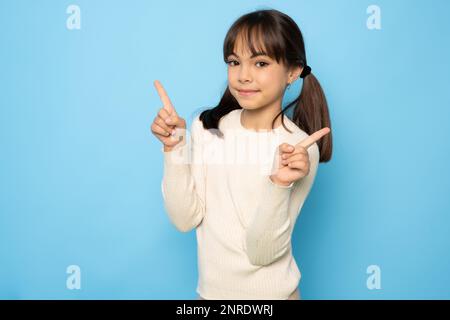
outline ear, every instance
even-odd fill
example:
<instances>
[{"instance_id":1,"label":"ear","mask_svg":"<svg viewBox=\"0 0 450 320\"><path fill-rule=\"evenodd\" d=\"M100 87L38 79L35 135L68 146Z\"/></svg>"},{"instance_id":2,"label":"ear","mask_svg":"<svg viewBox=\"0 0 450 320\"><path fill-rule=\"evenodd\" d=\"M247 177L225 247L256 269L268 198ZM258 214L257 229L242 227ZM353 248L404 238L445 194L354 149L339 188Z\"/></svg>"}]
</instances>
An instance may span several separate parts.
<instances>
[{"instance_id":1,"label":"ear","mask_svg":"<svg viewBox=\"0 0 450 320\"><path fill-rule=\"evenodd\" d=\"M295 66L297 67L292 67L289 72L288 78L288 82L291 83L297 80L300 76L303 70L303 67L299 66Z\"/></svg>"}]
</instances>

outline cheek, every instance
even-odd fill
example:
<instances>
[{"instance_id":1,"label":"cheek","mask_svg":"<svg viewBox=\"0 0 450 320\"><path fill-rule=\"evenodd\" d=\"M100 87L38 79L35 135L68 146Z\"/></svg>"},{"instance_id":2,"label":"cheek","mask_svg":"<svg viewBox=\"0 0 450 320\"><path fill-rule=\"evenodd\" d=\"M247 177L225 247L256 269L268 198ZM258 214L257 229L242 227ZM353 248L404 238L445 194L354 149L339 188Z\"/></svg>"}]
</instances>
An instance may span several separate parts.
<instances>
[{"instance_id":1,"label":"cheek","mask_svg":"<svg viewBox=\"0 0 450 320\"><path fill-rule=\"evenodd\" d=\"M267 93L275 94L279 93L280 90L282 90L281 85L283 82L283 77L278 74L279 73L273 72L268 72L260 75L258 79L261 86ZM280 84L280 86L279 86L275 84Z\"/></svg>"},{"instance_id":2,"label":"cheek","mask_svg":"<svg viewBox=\"0 0 450 320\"><path fill-rule=\"evenodd\" d=\"M228 73L227 77L229 90L230 90L233 95L233 87L236 87L237 80L234 73L232 71L228 71Z\"/></svg>"},{"instance_id":3,"label":"cheek","mask_svg":"<svg viewBox=\"0 0 450 320\"><path fill-rule=\"evenodd\" d=\"M227 72L229 82L233 83L237 81L238 74L235 69L233 69L229 68Z\"/></svg>"}]
</instances>

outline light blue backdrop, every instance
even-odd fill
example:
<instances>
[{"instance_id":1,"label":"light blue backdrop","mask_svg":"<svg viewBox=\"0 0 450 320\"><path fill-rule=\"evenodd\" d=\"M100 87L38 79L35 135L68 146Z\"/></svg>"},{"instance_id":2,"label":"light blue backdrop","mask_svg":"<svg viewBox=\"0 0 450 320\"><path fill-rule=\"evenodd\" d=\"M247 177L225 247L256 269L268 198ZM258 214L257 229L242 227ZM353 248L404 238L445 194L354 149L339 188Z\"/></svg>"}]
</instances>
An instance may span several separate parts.
<instances>
[{"instance_id":1,"label":"light blue backdrop","mask_svg":"<svg viewBox=\"0 0 450 320\"><path fill-rule=\"evenodd\" d=\"M171 224L164 210L161 192L162 166L161 144L150 132L150 125L161 104L152 83L157 78L164 84L178 111L190 124L195 110L216 105L226 85L226 66L222 60L223 39L232 22L247 11L272 7L287 13L298 23L305 37L308 62L327 93L334 137L333 161L321 165L315 183L298 220L293 237L294 253L302 273L301 290L303 299L450 299L450 171L448 167L450 160L450 62L450 2L445 0L244 1L30 1L0 1L0 153L0 299L194 299L197 280L196 232L180 233ZM81 30L68 30L66 8L73 3L81 8ZM77 264L81 269L81 290L68 290L66 267ZM381 8L381 30L367 29L367 7L374 4ZM366 284L370 264L381 268L381 289L369 290Z\"/></svg>"}]
</instances>

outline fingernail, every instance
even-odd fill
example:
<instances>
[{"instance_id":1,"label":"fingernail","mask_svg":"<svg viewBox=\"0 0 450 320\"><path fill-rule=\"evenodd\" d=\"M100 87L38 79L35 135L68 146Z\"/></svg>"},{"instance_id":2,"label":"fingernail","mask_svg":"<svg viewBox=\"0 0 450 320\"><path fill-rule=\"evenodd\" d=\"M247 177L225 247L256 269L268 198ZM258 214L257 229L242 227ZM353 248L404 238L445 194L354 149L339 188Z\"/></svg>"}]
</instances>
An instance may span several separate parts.
<instances>
[{"instance_id":1,"label":"fingernail","mask_svg":"<svg viewBox=\"0 0 450 320\"><path fill-rule=\"evenodd\" d=\"M170 118L166 118L165 121L166 123L170 123Z\"/></svg>"}]
</instances>

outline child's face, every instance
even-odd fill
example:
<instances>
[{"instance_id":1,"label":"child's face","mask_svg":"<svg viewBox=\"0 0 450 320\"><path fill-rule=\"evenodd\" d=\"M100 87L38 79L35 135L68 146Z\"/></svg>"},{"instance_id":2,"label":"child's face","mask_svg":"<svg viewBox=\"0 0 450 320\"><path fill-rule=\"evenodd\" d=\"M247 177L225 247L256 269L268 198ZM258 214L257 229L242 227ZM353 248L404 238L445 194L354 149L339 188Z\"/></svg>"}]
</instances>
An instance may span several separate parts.
<instances>
[{"instance_id":1,"label":"child's face","mask_svg":"<svg viewBox=\"0 0 450 320\"><path fill-rule=\"evenodd\" d=\"M242 45L242 41L237 40L234 52L237 56L233 54L228 57L228 82L229 90L243 109L258 109L264 107L269 107L280 108L286 85L291 78L290 74L285 66L276 62L276 61L265 55L253 57L248 47ZM244 93L239 91L241 90L257 90L256 92L250 93Z\"/></svg>"}]
</instances>

